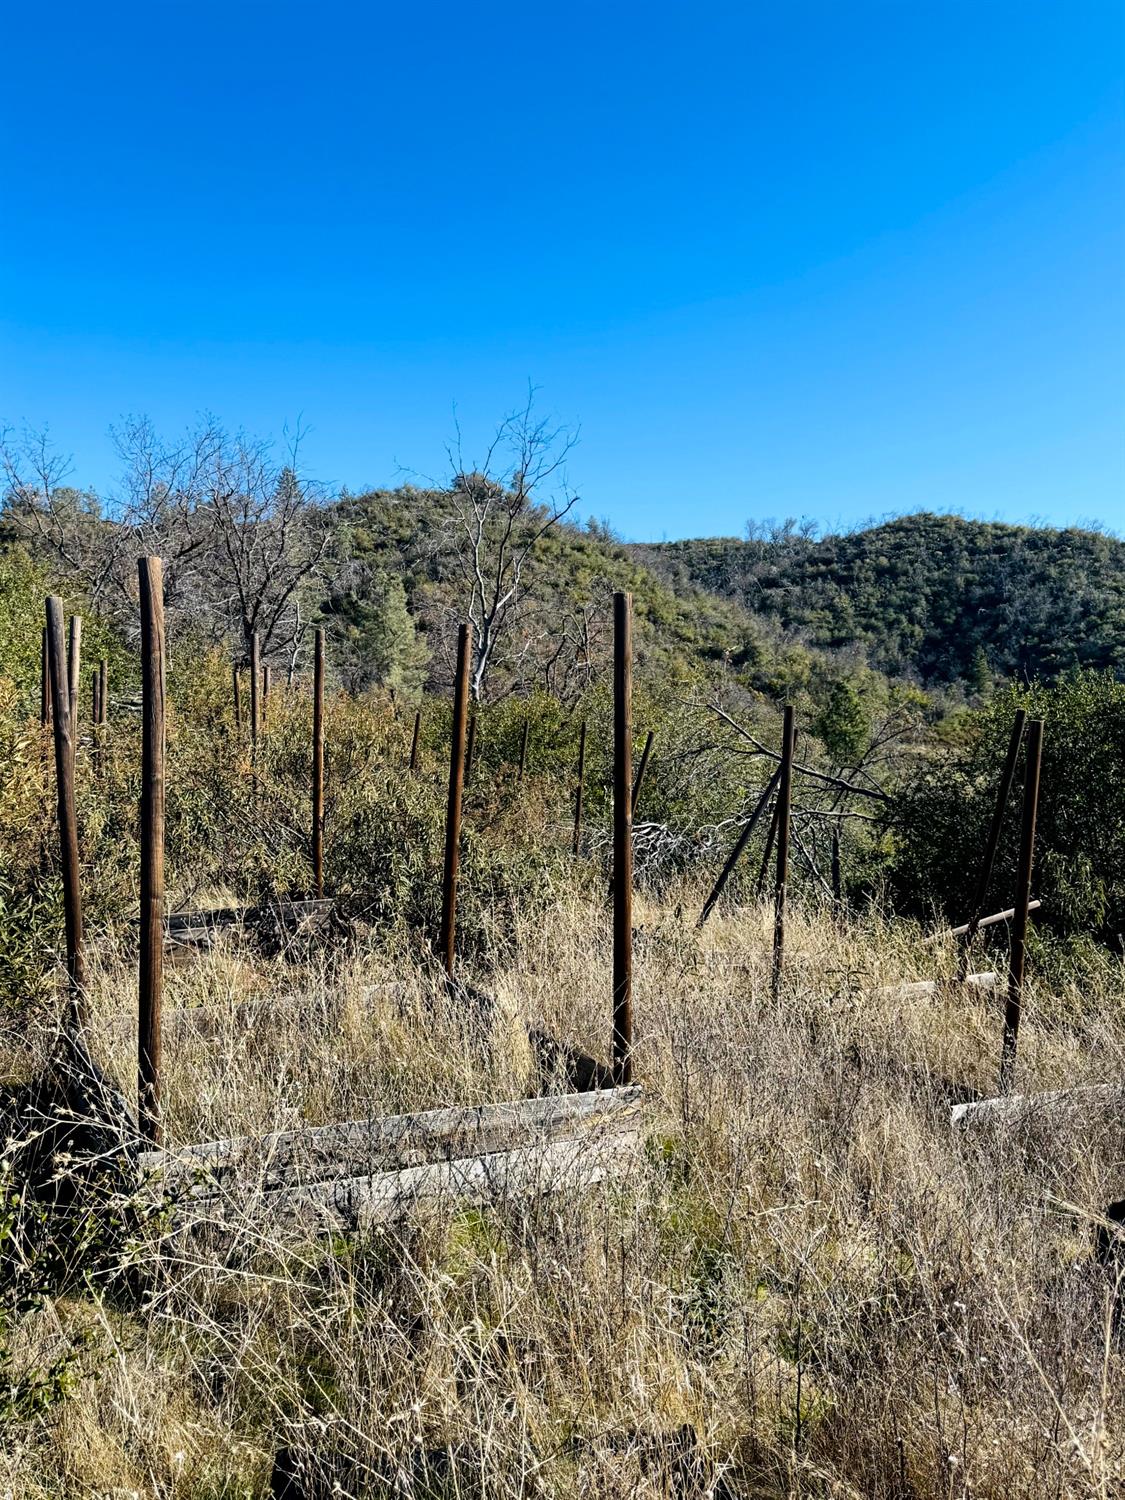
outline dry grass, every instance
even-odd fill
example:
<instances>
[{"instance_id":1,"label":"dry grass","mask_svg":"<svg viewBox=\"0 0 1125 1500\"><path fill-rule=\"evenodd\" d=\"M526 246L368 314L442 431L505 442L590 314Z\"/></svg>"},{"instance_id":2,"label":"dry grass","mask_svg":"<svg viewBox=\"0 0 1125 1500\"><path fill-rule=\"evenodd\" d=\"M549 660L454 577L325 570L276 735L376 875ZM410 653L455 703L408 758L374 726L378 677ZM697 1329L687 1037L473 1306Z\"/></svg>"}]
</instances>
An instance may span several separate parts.
<instances>
[{"instance_id":1,"label":"dry grass","mask_svg":"<svg viewBox=\"0 0 1125 1500\"><path fill-rule=\"evenodd\" d=\"M640 910L637 959L638 1073L650 1096L648 1165L629 1185L487 1213L449 1208L394 1232L317 1246L262 1242L246 1255L189 1248L147 1280L146 1301L60 1299L31 1320L28 1353L44 1357L59 1329L80 1320L95 1329L92 1378L0 1455L0 1495L265 1496L276 1449L335 1456L342 1494L518 1496L939 1497L1109 1497L1125 1493L1125 1348L1112 1324L1113 1278L1092 1256L1092 1224L1125 1189L1125 1131L1118 1125L958 1137L948 1126L951 1087L993 1092L999 1045L999 1001L954 993L900 1004L877 987L951 968L952 956L906 926L791 916L788 980L777 1004L768 995L768 916L755 909L715 920L700 937L669 903ZM471 1034L409 952L367 951L337 966L251 961L231 947L177 966L167 982L167 1010L203 1006L197 1017L167 1023L167 1132L173 1141L520 1095L529 1088L528 1020L601 1055L608 1035L609 932L605 911L576 901L518 936L518 961L488 982L501 1001L492 1037ZM1125 984L1108 967L1097 993L1031 997L1020 1042L1019 1087L1053 1087L1125 1076ZM108 959L93 984L104 1059L130 1077L129 970Z\"/></svg>"}]
</instances>

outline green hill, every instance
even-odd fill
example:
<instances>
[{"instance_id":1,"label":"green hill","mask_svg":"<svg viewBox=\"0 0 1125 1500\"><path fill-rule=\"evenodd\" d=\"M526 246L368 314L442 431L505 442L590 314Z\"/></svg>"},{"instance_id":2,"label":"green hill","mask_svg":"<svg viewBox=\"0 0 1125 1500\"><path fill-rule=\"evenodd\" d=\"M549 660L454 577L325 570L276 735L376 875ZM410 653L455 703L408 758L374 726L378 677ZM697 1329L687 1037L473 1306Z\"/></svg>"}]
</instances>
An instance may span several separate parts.
<instances>
[{"instance_id":1,"label":"green hill","mask_svg":"<svg viewBox=\"0 0 1125 1500\"><path fill-rule=\"evenodd\" d=\"M658 571L678 594L703 589L734 602L822 649L862 648L872 668L893 675L915 675L925 683L977 682L986 675L1049 679L1079 665L1125 672L1125 543L1099 532L1004 525L920 512L848 534L814 537L789 527L743 540L724 538L635 546L634 557Z\"/></svg>"}]
</instances>

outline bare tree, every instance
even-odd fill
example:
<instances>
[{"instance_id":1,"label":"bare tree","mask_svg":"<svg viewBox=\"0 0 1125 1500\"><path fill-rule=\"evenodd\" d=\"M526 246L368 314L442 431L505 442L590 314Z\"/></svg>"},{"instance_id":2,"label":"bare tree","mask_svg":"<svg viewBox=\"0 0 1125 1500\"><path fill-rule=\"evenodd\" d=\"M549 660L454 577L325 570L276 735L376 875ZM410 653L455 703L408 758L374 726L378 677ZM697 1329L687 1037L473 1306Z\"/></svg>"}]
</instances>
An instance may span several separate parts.
<instances>
[{"instance_id":1,"label":"bare tree","mask_svg":"<svg viewBox=\"0 0 1125 1500\"><path fill-rule=\"evenodd\" d=\"M573 508L579 498L566 486L565 462L578 437L574 431L535 416L533 387L524 406L501 422L480 464L470 467L464 464L460 436L448 452L452 473L452 549L467 592L465 612L473 626L474 654L470 687L474 701L481 701L490 672L505 648L512 647L525 599L525 569L538 544Z\"/></svg>"},{"instance_id":2,"label":"bare tree","mask_svg":"<svg viewBox=\"0 0 1125 1500\"><path fill-rule=\"evenodd\" d=\"M97 496L65 484L72 472L72 460L58 449L47 430L24 429L18 433L11 429L0 430L0 473L3 477L3 507L5 520L33 551L47 558L62 575L81 579L93 603L99 604L114 574L117 540L113 526L106 520Z\"/></svg>"},{"instance_id":3,"label":"bare tree","mask_svg":"<svg viewBox=\"0 0 1125 1500\"><path fill-rule=\"evenodd\" d=\"M116 614L128 630L135 618L135 558L149 552L163 557L166 611L221 639L231 635L246 644L257 631L264 652L294 661L308 617L307 595L326 569L331 540L318 488L301 477L298 464L301 433L296 431L279 462L270 442L227 432L210 416L177 439L164 439L146 417L129 417L112 434L124 468L119 489L104 509L96 497L64 487L70 466L44 434L0 435L0 460L5 482L4 510L8 520L31 545L80 582L94 607Z\"/></svg>"}]
</instances>

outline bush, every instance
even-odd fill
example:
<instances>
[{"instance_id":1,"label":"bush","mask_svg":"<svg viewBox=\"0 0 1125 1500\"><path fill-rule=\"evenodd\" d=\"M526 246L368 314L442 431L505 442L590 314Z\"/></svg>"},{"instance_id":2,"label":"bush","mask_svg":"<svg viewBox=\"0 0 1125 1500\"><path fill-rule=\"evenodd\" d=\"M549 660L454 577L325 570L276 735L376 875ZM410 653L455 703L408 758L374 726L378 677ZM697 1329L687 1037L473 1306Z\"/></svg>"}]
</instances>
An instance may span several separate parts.
<instances>
[{"instance_id":1,"label":"bush","mask_svg":"<svg viewBox=\"0 0 1125 1500\"><path fill-rule=\"evenodd\" d=\"M1018 706L1045 721L1034 887L1045 906L1036 921L1062 935L1086 933L1117 944L1125 927L1125 784L1120 771L1125 761L1125 685L1109 674L1084 670L1049 686L1003 690L985 708L964 715L958 744L919 772L905 791L897 809L891 881L902 906L921 913L937 908L956 921L965 915L974 890L1014 712ZM1007 812L987 903L993 909L1005 908L1013 901L1018 855L1023 754Z\"/></svg>"}]
</instances>

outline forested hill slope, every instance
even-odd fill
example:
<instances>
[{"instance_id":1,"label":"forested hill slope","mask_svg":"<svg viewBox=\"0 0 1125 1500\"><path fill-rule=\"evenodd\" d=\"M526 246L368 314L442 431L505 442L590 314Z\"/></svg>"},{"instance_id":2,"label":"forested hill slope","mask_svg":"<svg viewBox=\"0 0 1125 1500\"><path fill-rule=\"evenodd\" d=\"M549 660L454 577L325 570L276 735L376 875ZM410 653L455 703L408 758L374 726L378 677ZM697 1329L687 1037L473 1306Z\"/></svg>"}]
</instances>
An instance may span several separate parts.
<instances>
[{"instance_id":1,"label":"forested hill slope","mask_svg":"<svg viewBox=\"0 0 1125 1500\"><path fill-rule=\"evenodd\" d=\"M965 681L978 686L987 675L1052 678L1075 666L1110 668L1125 675L1125 543L1099 532L1014 526L920 512L849 534L813 538L789 527L743 540L724 538L636 546L634 553L678 590L703 589L735 601L821 647L863 646L873 667L890 674L915 673L926 683Z\"/></svg>"}]
</instances>

